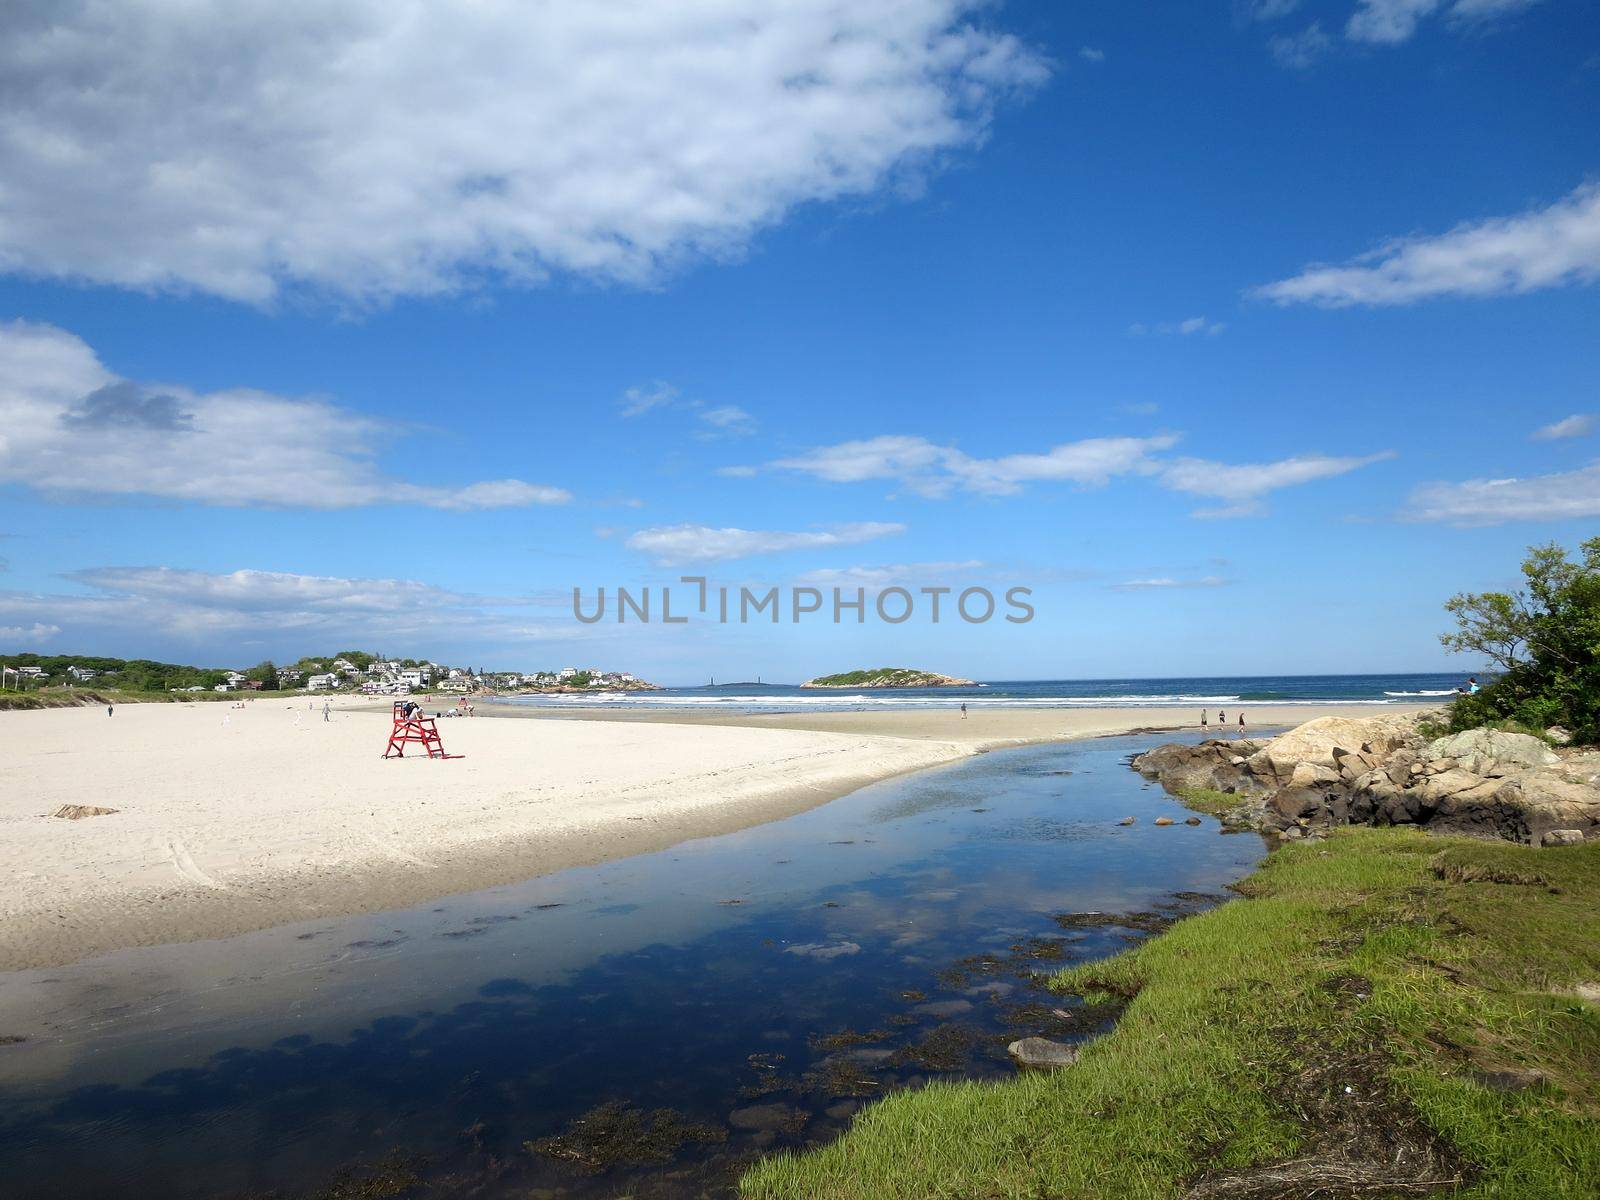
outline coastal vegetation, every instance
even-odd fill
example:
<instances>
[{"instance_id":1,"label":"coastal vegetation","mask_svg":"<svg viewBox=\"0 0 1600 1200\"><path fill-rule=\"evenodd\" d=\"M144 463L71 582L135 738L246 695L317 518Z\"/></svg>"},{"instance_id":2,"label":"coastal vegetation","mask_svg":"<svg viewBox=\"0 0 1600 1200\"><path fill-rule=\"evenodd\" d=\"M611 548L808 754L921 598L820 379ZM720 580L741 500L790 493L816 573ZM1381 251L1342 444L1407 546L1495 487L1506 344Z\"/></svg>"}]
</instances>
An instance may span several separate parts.
<instances>
[{"instance_id":1,"label":"coastal vegetation","mask_svg":"<svg viewBox=\"0 0 1600 1200\"><path fill-rule=\"evenodd\" d=\"M809 688L896 688L974 686L973 681L922 670L899 667L880 667L820 676L800 685Z\"/></svg>"},{"instance_id":2,"label":"coastal vegetation","mask_svg":"<svg viewBox=\"0 0 1600 1200\"><path fill-rule=\"evenodd\" d=\"M1075 1067L994 1084L940 1084L892 1096L862 1112L847 1136L822 1150L767 1159L744 1176L741 1193L750 1200L920 1200L925 1197L1044 1197L1146 1200L1175 1197L1349 1197L1451 1192L1454 1196L1570 1200L1591 1196L1600 1168L1600 984L1600 843L1548 849L1427 836L1415 830L1351 828L1318 842L1284 847L1237 887L1243 898L1187 920L1120 956L1063 971L1052 982L1063 995L1128 1004L1113 1033L1085 1045Z\"/></svg>"},{"instance_id":3,"label":"coastal vegetation","mask_svg":"<svg viewBox=\"0 0 1600 1200\"><path fill-rule=\"evenodd\" d=\"M1449 730L1456 732L1491 724L1514 723L1514 727L1536 733L1558 726L1579 743L1600 743L1600 536L1583 541L1576 562L1556 544L1531 547L1523 563L1524 589L1513 592L1462 593L1446 604L1457 628L1440 639L1450 651L1478 653L1501 673L1477 694L1458 696L1450 707Z\"/></svg>"}]
</instances>

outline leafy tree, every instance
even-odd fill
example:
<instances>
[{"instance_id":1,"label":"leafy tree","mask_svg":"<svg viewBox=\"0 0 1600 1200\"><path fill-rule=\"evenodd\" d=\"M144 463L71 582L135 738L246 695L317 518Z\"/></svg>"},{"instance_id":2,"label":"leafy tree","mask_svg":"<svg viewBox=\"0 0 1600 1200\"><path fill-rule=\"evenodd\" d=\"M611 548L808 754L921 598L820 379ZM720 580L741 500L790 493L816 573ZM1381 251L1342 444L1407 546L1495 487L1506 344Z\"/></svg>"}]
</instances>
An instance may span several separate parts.
<instances>
[{"instance_id":1,"label":"leafy tree","mask_svg":"<svg viewBox=\"0 0 1600 1200\"><path fill-rule=\"evenodd\" d=\"M260 681L266 689L276 689L278 685L278 673L275 664L270 660L265 660L245 672L247 678Z\"/></svg>"},{"instance_id":2,"label":"leafy tree","mask_svg":"<svg viewBox=\"0 0 1600 1200\"><path fill-rule=\"evenodd\" d=\"M1448 651L1482 654L1503 673L1478 695L1459 697L1452 706L1451 729L1471 728L1498 719L1510 719L1539 730L1560 723L1582 742L1600 742L1600 536L1582 542L1580 560L1572 561L1558 544L1531 547L1522 566L1525 589L1512 593L1457 594L1445 606L1456 622L1457 629L1440 637Z\"/></svg>"}]
</instances>

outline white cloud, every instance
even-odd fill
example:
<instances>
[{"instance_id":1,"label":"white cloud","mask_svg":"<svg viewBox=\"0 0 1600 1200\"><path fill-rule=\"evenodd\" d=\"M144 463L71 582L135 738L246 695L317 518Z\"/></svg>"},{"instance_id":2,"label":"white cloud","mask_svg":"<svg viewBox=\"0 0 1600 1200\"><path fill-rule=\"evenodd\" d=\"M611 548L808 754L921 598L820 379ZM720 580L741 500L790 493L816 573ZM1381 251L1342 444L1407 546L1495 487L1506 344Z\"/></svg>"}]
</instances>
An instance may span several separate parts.
<instances>
[{"instance_id":1,"label":"white cloud","mask_svg":"<svg viewBox=\"0 0 1600 1200\"><path fill-rule=\"evenodd\" d=\"M639 530L628 537L626 543L630 548L649 554L660 564L670 565L706 563L799 549L813 549L859 544L903 532L905 527L896 523L860 522L811 531L766 531L687 524Z\"/></svg>"},{"instance_id":2,"label":"white cloud","mask_svg":"<svg viewBox=\"0 0 1600 1200\"><path fill-rule=\"evenodd\" d=\"M61 494L141 495L215 505L338 508L379 504L414 504L455 511L561 503L571 496L560 488L513 479L479 482L459 487L414 484L385 476L371 460L377 446L399 432L385 423L317 399L287 398L245 388L203 394L178 386L145 387L110 373L83 340L55 327L18 321L0 325L0 480Z\"/></svg>"},{"instance_id":3,"label":"white cloud","mask_svg":"<svg viewBox=\"0 0 1600 1200\"><path fill-rule=\"evenodd\" d=\"M1106 57L1105 53L1102 49L1086 46L1080 47L1079 56L1084 61L1097 63L1104 62Z\"/></svg>"},{"instance_id":4,"label":"white cloud","mask_svg":"<svg viewBox=\"0 0 1600 1200\"><path fill-rule=\"evenodd\" d=\"M1332 307L1359 305L1395 305L1444 296L1478 297L1526 293L1542 288L1591 282L1600 277L1600 184L1585 184L1552 205L1514 216L1460 225L1444 235L1394 240L1344 266L1314 265L1294 277L1254 289L1254 294L1281 304L1314 303Z\"/></svg>"},{"instance_id":5,"label":"white cloud","mask_svg":"<svg viewBox=\"0 0 1600 1200\"><path fill-rule=\"evenodd\" d=\"M1541 2L1541 0L1456 0L1450 9L1451 20L1459 24L1484 23L1528 9Z\"/></svg>"},{"instance_id":6,"label":"white cloud","mask_svg":"<svg viewBox=\"0 0 1600 1200\"><path fill-rule=\"evenodd\" d=\"M644 283L688 261L736 257L755 234L802 204L873 193L984 137L997 101L1047 78L1046 61L1019 41L972 18L977 0L792 0L776 5L750 0L537 4L282 0L272 3L65 0L62 4L7 5L0 16L0 74L7 98L0 114L0 270L150 289L195 290L262 305L291 287L368 302L468 288L490 278L533 284L553 273Z\"/></svg>"},{"instance_id":7,"label":"white cloud","mask_svg":"<svg viewBox=\"0 0 1600 1200\"><path fill-rule=\"evenodd\" d=\"M722 467L717 469L716 474L730 478L751 478L759 474L759 470L756 466L745 464L737 464Z\"/></svg>"},{"instance_id":8,"label":"white cloud","mask_svg":"<svg viewBox=\"0 0 1600 1200\"><path fill-rule=\"evenodd\" d=\"M1186 579L1167 577L1160 577L1130 580L1114 585L1117 590L1152 590L1175 589L1210 588L1226 586L1228 581L1221 577L1212 575L1200 578Z\"/></svg>"},{"instance_id":9,"label":"white cloud","mask_svg":"<svg viewBox=\"0 0 1600 1200\"><path fill-rule=\"evenodd\" d=\"M672 410L690 414L704 427L699 436L704 438L748 436L756 431L757 422L750 413L737 405L710 405L705 400L685 398L679 388L662 380L647 386L641 385L627 388L618 402L623 418L637 418L652 413Z\"/></svg>"},{"instance_id":10,"label":"white cloud","mask_svg":"<svg viewBox=\"0 0 1600 1200\"><path fill-rule=\"evenodd\" d=\"M1298 9L1301 0L1236 0L1235 7L1236 14L1245 20L1260 21L1271 21L1288 15Z\"/></svg>"},{"instance_id":11,"label":"white cloud","mask_svg":"<svg viewBox=\"0 0 1600 1200\"><path fill-rule=\"evenodd\" d=\"M1330 51L1333 45L1332 39L1324 32L1319 22L1314 22L1298 34L1276 36L1268 40L1268 49L1280 66L1296 70L1307 70Z\"/></svg>"},{"instance_id":12,"label":"white cloud","mask_svg":"<svg viewBox=\"0 0 1600 1200\"><path fill-rule=\"evenodd\" d=\"M1442 482L1423 485L1412 493L1406 515L1417 521L1442 521L1469 526L1494 525L1516 520L1551 520L1600 517L1600 464L1580 470L1527 478L1482 479L1453 483Z\"/></svg>"},{"instance_id":13,"label":"white cloud","mask_svg":"<svg viewBox=\"0 0 1600 1200\"><path fill-rule=\"evenodd\" d=\"M1346 27L1346 34L1351 40L1379 44L1395 44L1410 39L1421 21L1439 7L1441 0L1359 0L1356 12L1351 17Z\"/></svg>"},{"instance_id":14,"label":"white cloud","mask_svg":"<svg viewBox=\"0 0 1600 1200\"><path fill-rule=\"evenodd\" d=\"M0 620L23 622L48 619L39 638L67 631L72 638L104 644L109 638L127 647L127 653L149 654L153 643L207 647L217 661L250 661L243 644L276 643L285 652L328 651L334 641L396 652L428 653L443 641L468 641L502 647L507 642L552 641L587 636L588 627L569 620L532 621L518 611L536 603L529 599L473 596L410 580L345 578L247 570L219 573L162 567L104 567L71 572L65 578L80 590L56 593L0 592Z\"/></svg>"},{"instance_id":15,"label":"white cloud","mask_svg":"<svg viewBox=\"0 0 1600 1200\"><path fill-rule=\"evenodd\" d=\"M1151 324L1137 323L1129 327L1129 334L1136 336L1142 336L1148 334L1189 336L1195 334L1215 335L1223 331L1226 327L1225 323L1208 321L1205 316L1196 316L1175 322L1166 322Z\"/></svg>"},{"instance_id":16,"label":"white cloud","mask_svg":"<svg viewBox=\"0 0 1600 1200\"><path fill-rule=\"evenodd\" d=\"M863 587L873 591L894 586L911 586L936 582L982 570L988 565L980 560L908 563L877 565L858 565L841 568L823 568L805 572L796 577L795 583L819 587Z\"/></svg>"},{"instance_id":17,"label":"white cloud","mask_svg":"<svg viewBox=\"0 0 1600 1200\"><path fill-rule=\"evenodd\" d=\"M1151 470L1150 453L1169 448L1178 440L1173 436L1095 438L1058 445L1043 453L1009 455L990 459L974 458L952 447L941 446L917 436L890 435L822 447L770 464L775 467L805 473L830 482L857 482L890 478L929 498L943 496L955 488L988 495L1013 494L1027 482L1069 482L1089 486L1103 485L1115 476Z\"/></svg>"},{"instance_id":18,"label":"white cloud","mask_svg":"<svg viewBox=\"0 0 1600 1200\"><path fill-rule=\"evenodd\" d=\"M755 432L755 420L746 410L734 405L724 405L700 409L696 414L697 419L714 431L728 436L742 436Z\"/></svg>"},{"instance_id":19,"label":"white cloud","mask_svg":"<svg viewBox=\"0 0 1600 1200\"><path fill-rule=\"evenodd\" d=\"M1578 438L1590 435L1600 424L1600 418L1592 414L1575 414L1539 428L1530 435L1533 440L1556 440Z\"/></svg>"},{"instance_id":20,"label":"white cloud","mask_svg":"<svg viewBox=\"0 0 1600 1200\"><path fill-rule=\"evenodd\" d=\"M675 404L680 394L677 388L665 382L658 381L648 386L636 386L626 389L619 403L622 417L629 418L641 416L655 409Z\"/></svg>"},{"instance_id":21,"label":"white cloud","mask_svg":"<svg viewBox=\"0 0 1600 1200\"><path fill-rule=\"evenodd\" d=\"M49 640L61 632L60 626L36 622L28 626L0 626L0 641L15 644L19 653L23 647Z\"/></svg>"},{"instance_id":22,"label":"white cloud","mask_svg":"<svg viewBox=\"0 0 1600 1200\"><path fill-rule=\"evenodd\" d=\"M1182 458L1167 464L1161 469L1160 480L1164 486L1185 493L1224 500L1224 506L1195 511L1194 517L1225 518L1257 515L1262 511L1260 500L1266 494L1284 488L1342 475L1365 466L1394 457L1393 451L1360 457L1336 457L1317 454L1300 455L1278 461L1252 464L1231 464L1195 458Z\"/></svg>"}]
</instances>

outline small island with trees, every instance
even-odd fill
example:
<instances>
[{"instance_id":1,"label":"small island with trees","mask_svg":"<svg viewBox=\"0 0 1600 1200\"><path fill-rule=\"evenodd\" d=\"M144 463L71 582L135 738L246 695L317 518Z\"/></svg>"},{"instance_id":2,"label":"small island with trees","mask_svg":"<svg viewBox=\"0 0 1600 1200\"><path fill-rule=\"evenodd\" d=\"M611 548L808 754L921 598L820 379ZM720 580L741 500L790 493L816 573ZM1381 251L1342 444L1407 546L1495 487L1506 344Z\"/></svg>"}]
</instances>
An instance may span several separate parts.
<instances>
[{"instance_id":1,"label":"small island with trees","mask_svg":"<svg viewBox=\"0 0 1600 1200\"><path fill-rule=\"evenodd\" d=\"M966 687L977 686L974 681L916 669L891 667L879 667L817 677L801 684L801 688L899 688Z\"/></svg>"}]
</instances>

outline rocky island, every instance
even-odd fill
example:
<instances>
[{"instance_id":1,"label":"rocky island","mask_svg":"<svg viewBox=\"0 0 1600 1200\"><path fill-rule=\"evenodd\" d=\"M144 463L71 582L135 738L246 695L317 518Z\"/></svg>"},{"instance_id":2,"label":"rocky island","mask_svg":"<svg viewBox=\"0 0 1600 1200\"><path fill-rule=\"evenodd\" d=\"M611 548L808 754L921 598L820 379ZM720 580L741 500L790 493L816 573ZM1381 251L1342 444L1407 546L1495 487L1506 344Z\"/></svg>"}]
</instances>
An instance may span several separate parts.
<instances>
[{"instance_id":1,"label":"rocky island","mask_svg":"<svg viewBox=\"0 0 1600 1200\"><path fill-rule=\"evenodd\" d=\"M814 678L801 684L801 688L899 688L964 687L977 686L974 681L916 669L883 667L858 670Z\"/></svg>"}]
</instances>

